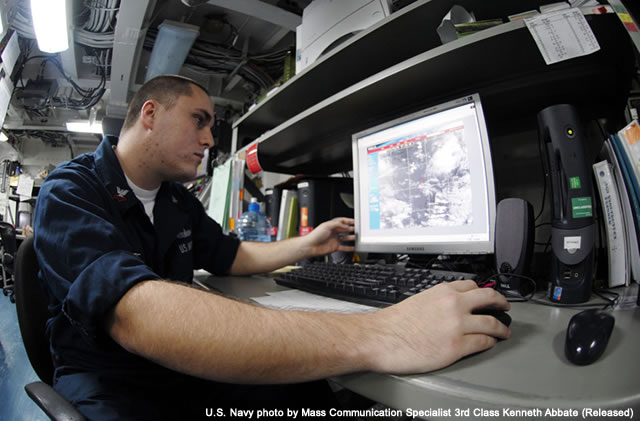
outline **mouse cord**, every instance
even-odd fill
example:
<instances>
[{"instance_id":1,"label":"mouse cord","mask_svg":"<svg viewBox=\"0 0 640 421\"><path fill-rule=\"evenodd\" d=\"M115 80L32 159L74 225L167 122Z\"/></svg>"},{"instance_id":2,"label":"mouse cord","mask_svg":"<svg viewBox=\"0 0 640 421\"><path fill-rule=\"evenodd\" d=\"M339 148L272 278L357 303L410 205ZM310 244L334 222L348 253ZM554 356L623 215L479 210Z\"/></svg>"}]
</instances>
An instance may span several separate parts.
<instances>
[{"instance_id":1,"label":"mouse cord","mask_svg":"<svg viewBox=\"0 0 640 421\"><path fill-rule=\"evenodd\" d=\"M497 289L497 283L494 281L500 276L507 276L525 280L531 283L531 293L524 296L517 291L503 290L499 291L507 298L509 302L528 302L555 307L566 308L600 308L605 309L610 308L614 308L617 304L619 300L619 294L613 291L600 289L599 291L595 289L591 292L605 301L603 302L593 303L571 304L553 303L543 298L546 292L541 293L539 298L535 296L537 285L534 279L527 276L511 273L497 273L478 282L479 286L485 288L492 288ZM606 296L608 293L610 297Z\"/></svg>"},{"instance_id":2,"label":"mouse cord","mask_svg":"<svg viewBox=\"0 0 640 421\"><path fill-rule=\"evenodd\" d=\"M483 280L478 282L478 285L483 288L491 288L496 289L506 297L511 302L526 302L532 299L537 287L535 280L533 278L523 275L506 272L500 272L489 276ZM501 290L497 288L497 282L494 280L501 276L512 277L528 281L531 285L531 293L523 296L523 295L516 291L506 290Z\"/></svg>"},{"instance_id":3,"label":"mouse cord","mask_svg":"<svg viewBox=\"0 0 640 421\"><path fill-rule=\"evenodd\" d=\"M616 307L618 303L621 295L613 291L607 290L601 289L603 290L595 290L595 288L592 292L596 295L608 302L608 304L602 309L606 309L609 307L612 309ZM606 296L605 294L609 294L613 296L611 298Z\"/></svg>"}]
</instances>

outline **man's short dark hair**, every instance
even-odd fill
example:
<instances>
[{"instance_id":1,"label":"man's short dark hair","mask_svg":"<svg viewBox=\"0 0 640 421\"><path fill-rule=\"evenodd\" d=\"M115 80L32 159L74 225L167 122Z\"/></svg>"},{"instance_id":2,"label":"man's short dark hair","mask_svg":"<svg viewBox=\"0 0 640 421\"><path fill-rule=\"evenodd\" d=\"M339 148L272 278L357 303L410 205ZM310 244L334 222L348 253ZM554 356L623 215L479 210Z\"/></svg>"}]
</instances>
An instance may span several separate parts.
<instances>
[{"instance_id":1,"label":"man's short dark hair","mask_svg":"<svg viewBox=\"0 0 640 421\"><path fill-rule=\"evenodd\" d=\"M197 82L189 78L178 75L161 75L155 77L144 83L134 96L130 102L124 123L121 132L125 131L134 125L140 115L141 109L145 102L152 99L156 101L167 108L173 107L180 96L191 96L193 93L193 85L199 88L209 95L207 89Z\"/></svg>"}]
</instances>

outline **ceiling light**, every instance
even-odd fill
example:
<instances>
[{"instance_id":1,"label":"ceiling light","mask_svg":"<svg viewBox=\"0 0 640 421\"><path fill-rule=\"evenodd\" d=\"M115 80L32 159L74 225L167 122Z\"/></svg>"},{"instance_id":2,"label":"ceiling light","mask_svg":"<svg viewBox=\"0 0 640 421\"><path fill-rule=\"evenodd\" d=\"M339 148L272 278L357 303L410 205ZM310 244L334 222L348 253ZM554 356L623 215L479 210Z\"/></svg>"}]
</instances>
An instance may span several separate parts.
<instances>
[{"instance_id":1,"label":"ceiling light","mask_svg":"<svg viewBox=\"0 0 640 421\"><path fill-rule=\"evenodd\" d=\"M66 126L67 130L72 132L89 133L103 134L102 123L101 121L96 121L92 123L87 120L81 120L79 121L72 121L66 122Z\"/></svg>"},{"instance_id":2,"label":"ceiling light","mask_svg":"<svg viewBox=\"0 0 640 421\"><path fill-rule=\"evenodd\" d=\"M56 53L69 49L68 35L66 5L66 0L31 0L31 10L34 29L36 35L38 47L42 52L51 53Z\"/></svg>"}]
</instances>

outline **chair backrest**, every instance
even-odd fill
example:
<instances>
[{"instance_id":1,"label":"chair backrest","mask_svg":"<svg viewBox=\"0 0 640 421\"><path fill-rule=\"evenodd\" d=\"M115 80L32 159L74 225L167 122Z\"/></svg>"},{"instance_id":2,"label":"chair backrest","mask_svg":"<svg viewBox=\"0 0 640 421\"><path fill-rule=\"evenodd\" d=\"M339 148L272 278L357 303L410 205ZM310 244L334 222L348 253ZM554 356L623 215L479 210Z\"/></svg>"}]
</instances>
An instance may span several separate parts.
<instances>
[{"instance_id":1,"label":"chair backrest","mask_svg":"<svg viewBox=\"0 0 640 421\"><path fill-rule=\"evenodd\" d=\"M4 248L4 252L13 255L16 253L16 231L13 225L6 222L0 222L0 237Z\"/></svg>"},{"instance_id":2,"label":"chair backrest","mask_svg":"<svg viewBox=\"0 0 640 421\"><path fill-rule=\"evenodd\" d=\"M18 249L15 261L15 292L17 316L24 345L29 359L33 368L40 379L47 384L52 384L53 378L53 365L49 349L49 343L45 333L45 324L49 317L48 306L48 300L38 278L39 267L34 247L34 236L29 236L21 244Z\"/></svg>"}]
</instances>

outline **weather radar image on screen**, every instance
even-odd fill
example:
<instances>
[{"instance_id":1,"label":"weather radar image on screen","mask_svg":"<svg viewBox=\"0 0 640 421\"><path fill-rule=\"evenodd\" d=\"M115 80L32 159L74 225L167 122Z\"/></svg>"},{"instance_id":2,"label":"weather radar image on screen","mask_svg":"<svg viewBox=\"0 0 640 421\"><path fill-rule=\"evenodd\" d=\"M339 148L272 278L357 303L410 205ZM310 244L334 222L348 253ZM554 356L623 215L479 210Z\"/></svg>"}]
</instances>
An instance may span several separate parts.
<instances>
[{"instance_id":1,"label":"weather radar image on screen","mask_svg":"<svg viewBox=\"0 0 640 421\"><path fill-rule=\"evenodd\" d=\"M356 221L356 250L363 251L444 254L493 253L495 214L495 193L488 137L479 97L475 94L417 112L353 135L354 182L354 202Z\"/></svg>"}]
</instances>

